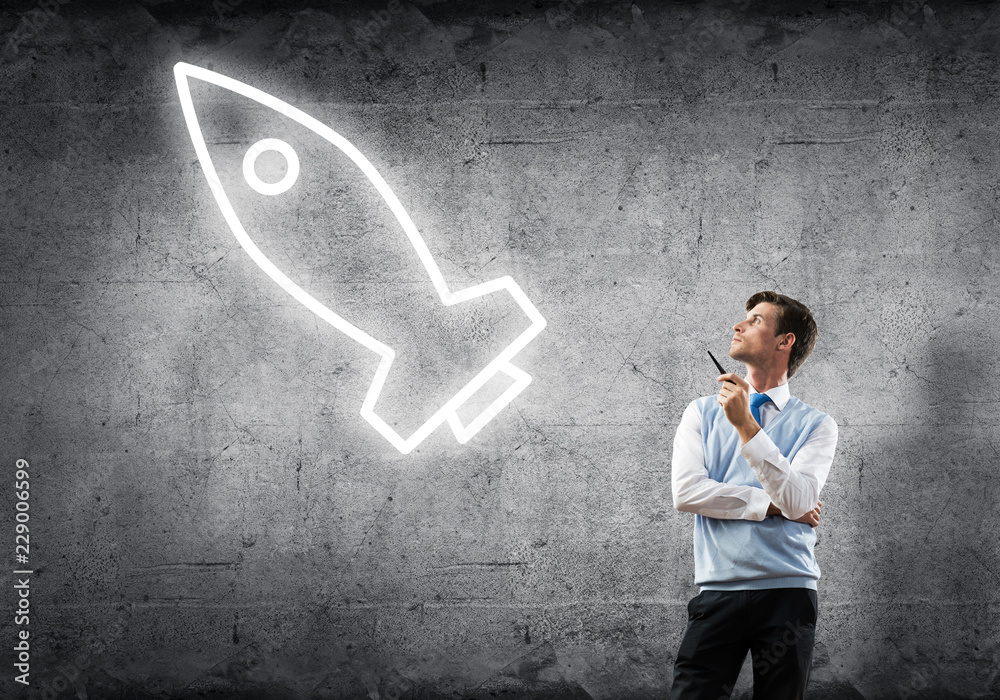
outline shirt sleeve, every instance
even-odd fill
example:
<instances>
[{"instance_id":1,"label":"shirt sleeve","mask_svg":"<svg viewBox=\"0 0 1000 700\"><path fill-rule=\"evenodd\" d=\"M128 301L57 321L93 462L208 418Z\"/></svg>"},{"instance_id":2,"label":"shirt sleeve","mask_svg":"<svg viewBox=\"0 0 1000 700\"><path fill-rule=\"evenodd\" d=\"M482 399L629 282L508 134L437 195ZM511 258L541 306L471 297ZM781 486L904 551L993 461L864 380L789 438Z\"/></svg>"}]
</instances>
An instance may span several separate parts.
<instances>
[{"instance_id":1,"label":"shirt sleeve","mask_svg":"<svg viewBox=\"0 0 1000 700\"><path fill-rule=\"evenodd\" d=\"M745 519L759 521L764 519L771 500L764 490L755 486L730 484L711 479L705 466L701 432L701 414L696 401L688 405L683 414L675 435L671 470L673 502L677 510L720 519Z\"/></svg>"},{"instance_id":2,"label":"shirt sleeve","mask_svg":"<svg viewBox=\"0 0 1000 700\"><path fill-rule=\"evenodd\" d=\"M741 453L751 466L769 498L787 519L795 520L815 508L831 467L838 438L838 428L834 418L827 416L808 438L790 462L762 429L741 448Z\"/></svg>"}]
</instances>

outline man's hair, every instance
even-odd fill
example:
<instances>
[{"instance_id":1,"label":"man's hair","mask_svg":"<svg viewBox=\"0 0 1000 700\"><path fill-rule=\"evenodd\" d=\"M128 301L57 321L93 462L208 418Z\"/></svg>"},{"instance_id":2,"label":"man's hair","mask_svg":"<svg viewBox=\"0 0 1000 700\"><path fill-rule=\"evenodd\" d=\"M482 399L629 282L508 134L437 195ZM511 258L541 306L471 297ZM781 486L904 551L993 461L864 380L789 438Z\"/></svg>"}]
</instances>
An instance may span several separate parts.
<instances>
[{"instance_id":1,"label":"man's hair","mask_svg":"<svg viewBox=\"0 0 1000 700\"><path fill-rule=\"evenodd\" d=\"M810 311L805 305L785 295L770 291L761 291L751 296L746 303L747 312L751 310L757 305L766 302L777 306L775 322L776 326L776 335L783 335L787 333L793 333L795 337L788 359L788 378L792 376L814 349L818 333L816 324Z\"/></svg>"}]
</instances>

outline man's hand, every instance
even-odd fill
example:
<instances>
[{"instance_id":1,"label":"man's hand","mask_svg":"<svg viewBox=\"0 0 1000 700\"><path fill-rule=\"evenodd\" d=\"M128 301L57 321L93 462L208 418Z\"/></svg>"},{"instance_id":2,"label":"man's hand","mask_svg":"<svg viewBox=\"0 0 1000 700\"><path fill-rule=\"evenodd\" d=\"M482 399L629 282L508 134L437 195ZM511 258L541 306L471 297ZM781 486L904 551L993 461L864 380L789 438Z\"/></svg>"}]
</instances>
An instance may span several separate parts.
<instances>
[{"instance_id":1,"label":"man's hand","mask_svg":"<svg viewBox=\"0 0 1000 700\"><path fill-rule=\"evenodd\" d=\"M803 515L802 517L793 521L808 524L812 527L817 527L820 519L821 507L822 502L818 501L817 507ZM766 515L780 515L784 517L779 509L772 503L768 507Z\"/></svg>"},{"instance_id":2,"label":"man's hand","mask_svg":"<svg viewBox=\"0 0 1000 700\"><path fill-rule=\"evenodd\" d=\"M750 386L744 379L733 373L728 373L719 376L717 381L723 382L719 393L718 403L722 406L727 419L737 430L744 445L761 429L750 412L749 394Z\"/></svg>"}]
</instances>

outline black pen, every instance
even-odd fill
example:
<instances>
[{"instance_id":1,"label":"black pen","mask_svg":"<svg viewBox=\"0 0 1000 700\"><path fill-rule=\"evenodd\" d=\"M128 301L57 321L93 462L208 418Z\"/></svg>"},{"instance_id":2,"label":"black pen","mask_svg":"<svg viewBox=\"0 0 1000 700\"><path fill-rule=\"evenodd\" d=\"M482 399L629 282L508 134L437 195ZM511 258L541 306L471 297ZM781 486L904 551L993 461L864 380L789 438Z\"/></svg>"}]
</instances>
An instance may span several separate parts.
<instances>
[{"instance_id":1,"label":"black pen","mask_svg":"<svg viewBox=\"0 0 1000 700\"><path fill-rule=\"evenodd\" d=\"M715 364L721 374L727 374L726 370L722 366L710 351L708 351L709 356ZM731 380L726 380L726 382L736 384Z\"/></svg>"}]
</instances>

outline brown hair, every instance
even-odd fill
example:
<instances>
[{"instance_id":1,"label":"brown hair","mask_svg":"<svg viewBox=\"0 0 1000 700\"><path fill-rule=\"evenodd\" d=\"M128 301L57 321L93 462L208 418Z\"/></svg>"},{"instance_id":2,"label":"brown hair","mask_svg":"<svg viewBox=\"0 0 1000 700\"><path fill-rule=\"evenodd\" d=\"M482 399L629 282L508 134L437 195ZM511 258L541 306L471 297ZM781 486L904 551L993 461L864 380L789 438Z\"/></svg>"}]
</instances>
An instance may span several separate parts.
<instances>
[{"instance_id":1,"label":"brown hair","mask_svg":"<svg viewBox=\"0 0 1000 700\"><path fill-rule=\"evenodd\" d=\"M776 335L794 334L795 340L790 351L788 362L788 378L792 376L814 349L818 333L816 324L810 311L805 305L785 295L770 291L761 291L751 296L745 305L748 312L760 303L771 303L777 306L775 322L776 326Z\"/></svg>"}]
</instances>

